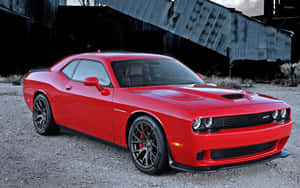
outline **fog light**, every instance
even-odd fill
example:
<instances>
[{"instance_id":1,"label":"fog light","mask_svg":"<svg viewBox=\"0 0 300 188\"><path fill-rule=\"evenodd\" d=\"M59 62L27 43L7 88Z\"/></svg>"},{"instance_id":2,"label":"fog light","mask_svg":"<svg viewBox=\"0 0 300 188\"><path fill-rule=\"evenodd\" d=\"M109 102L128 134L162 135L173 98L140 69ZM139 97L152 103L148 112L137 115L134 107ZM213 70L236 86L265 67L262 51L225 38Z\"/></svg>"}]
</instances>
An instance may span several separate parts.
<instances>
[{"instance_id":1,"label":"fog light","mask_svg":"<svg viewBox=\"0 0 300 188\"><path fill-rule=\"evenodd\" d=\"M279 112L278 111L274 111L272 114L273 119L276 120L278 118Z\"/></svg>"},{"instance_id":2,"label":"fog light","mask_svg":"<svg viewBox=\"0 0 300 188\"><path fill-rule=\"evenodd\" d=\"M287 115L287 110L286 109L282 109L280 112L280 115L282 119L285 119Z\"/></svg>"},{"instance_id":3,"label":"fog light","mask_svg":"<svg viewBox=\"0 0 300 188\"><path fill-rule=\"evenodd\" d=\"M203 151L199 151L196 156L196 160L200 161L201 160L203 159L203 154L204 152Z\"/></svg>"}]
</instances>

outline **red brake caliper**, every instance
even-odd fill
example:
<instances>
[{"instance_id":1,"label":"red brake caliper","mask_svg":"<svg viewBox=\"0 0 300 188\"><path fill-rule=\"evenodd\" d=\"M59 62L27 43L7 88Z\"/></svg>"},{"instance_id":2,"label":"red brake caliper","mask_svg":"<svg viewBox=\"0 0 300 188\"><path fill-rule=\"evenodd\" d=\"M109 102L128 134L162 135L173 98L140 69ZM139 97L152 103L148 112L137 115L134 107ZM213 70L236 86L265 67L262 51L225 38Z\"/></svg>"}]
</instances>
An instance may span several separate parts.
<instances>
[{"instance_id":1,"label":"red brake caliper","mask_svg":"<svg viewBox=\"0 0 300 188\"><path fill-rule=\"evenodd\" d=\"M144 145L143 144L139 144L139 147L140 149L144 147ZM144 140L144 137L141 133L140 138L142 140Z\"/></svg>"}]
</instances>

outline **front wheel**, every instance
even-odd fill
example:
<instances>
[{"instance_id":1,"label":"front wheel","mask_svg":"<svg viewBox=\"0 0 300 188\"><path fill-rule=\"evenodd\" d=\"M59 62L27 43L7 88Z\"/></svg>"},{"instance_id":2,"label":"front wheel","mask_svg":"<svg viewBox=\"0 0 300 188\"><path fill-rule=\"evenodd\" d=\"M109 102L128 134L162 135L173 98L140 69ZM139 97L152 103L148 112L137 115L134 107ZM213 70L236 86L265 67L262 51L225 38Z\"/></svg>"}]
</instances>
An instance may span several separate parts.
<instances>
[{"instance_id":1,"label":"front wheel","mask_svg":"<svg viewBox=\"0 0 300 188\"><path fill-rule=\"evenodd\" d=\"M129 151L130 151L132 159L136 167L141 171L145 173L152 174L159 174L163 172L167 167L167 150L163 132L160 126L153 118L146 116L141 116L136 119L132 124L129 131L128 142Z\"/></svg>"},{"instance_id":2,"label":"front wheel","mask_svg":"<svg viewBox=\"0 0 300 188\"><path fill-rule=\"evenodd\" d=\"M33 123L37 133L41 134L42 135L46 135L53 134L58 132L58 128L55 124L53 119L52 114L51 108L48 100L47 97L41 94L39 94L39 95L35 97L33 107Z\"/></svg>"}]
</instances>

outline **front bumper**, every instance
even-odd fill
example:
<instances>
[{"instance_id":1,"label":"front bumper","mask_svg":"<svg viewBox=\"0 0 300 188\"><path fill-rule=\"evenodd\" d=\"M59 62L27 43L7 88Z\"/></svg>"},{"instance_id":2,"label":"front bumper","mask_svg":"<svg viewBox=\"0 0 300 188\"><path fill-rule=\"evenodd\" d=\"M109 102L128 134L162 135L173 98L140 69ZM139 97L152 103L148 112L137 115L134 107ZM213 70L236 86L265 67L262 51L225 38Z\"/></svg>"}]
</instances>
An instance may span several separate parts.
<instances>
[{"instance_id":1,"label":"front bumper","mask_svg":"<svg viewBox=\"0 0 300 188\"><path fill-rule=\"evenodd\" d=\"M279 158L283 158L288 157L290 153L284 150L281 151L281 152L267 157L251 161L249 161L241 163L237 163L229 165L210 166L206 167L196 167L180 164L175 162L171 160L169 162L170 167L173 169L181 171L197 173L206 173L215 172L219 170L223 170L227 169L238 168L255 164L266 162Z\"/></svg>"},{"instance_id":2,"label":"front bumper","mask_svg":"<svg viewBox=\"0 0 300 188\"><path fill-rule=\"evenodd\" d=\"M281 154L282 150L288 139L292 128L292 121L283 124L281 123L274 123L260 126L243 128L223 130L215 133L200 133L198 134L190 131L191 136L187 137L183 140L177 141L181 144L174 145L174 140L169 144L170 148L171 164L174 168L182 166L188 166L194 168L214 168L218 166L240 164L251 161L254 161L267 158ZM264 151L236 157L220 159L212 159L211 151L214 150L243 147L255 145L270 142L275 141L274 146ZM196 156L201 152L201 160Z\"/></svg>"}]
</instances>

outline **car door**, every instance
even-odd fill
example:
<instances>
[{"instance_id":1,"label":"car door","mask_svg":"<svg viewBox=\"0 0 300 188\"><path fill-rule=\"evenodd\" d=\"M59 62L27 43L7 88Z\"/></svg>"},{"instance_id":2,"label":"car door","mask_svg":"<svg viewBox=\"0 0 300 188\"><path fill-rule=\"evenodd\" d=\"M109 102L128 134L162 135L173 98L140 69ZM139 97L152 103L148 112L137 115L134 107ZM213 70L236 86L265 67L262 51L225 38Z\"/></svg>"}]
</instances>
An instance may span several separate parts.
<instances>
[{"instance_id":1,"label":"car door","mask_svg":"<svg viewBox=\"0 0 300 188\"><path fill-rule=\"evenodd\" d=\"M66 85L67 100L70 104L65 104L65 112L67 119L65 119L66 125L81 132L89 134L107 140L112 141L113 137L112 132L112 119L111 115L113 111L113 104L112 102L114 89L113 88L109 76L103 63L98 61L82 59L78 64L70 81ZM83 83L87 77L97 77L101 86L106 90L105 95L102 94L97 87L93 86L88 86Z\"/></svg>"},{"instance_id":2,"label":"car door","mask_svg":"<svg viewBox=\"0 0 300 188\"><path fill-rule=\"evenodd\" d=\"M76 60L72 60L59 72L62 73L58 75L60 82L57 82L55 86L56 90L54 98L52 105L53 106L52 110L53 116L54 114L54 119L57 124L73 128L72 125L73 125L72 121L74 121L74 116L70 112L72 109L74 102L76 102L73 98L69 96L70 92L68 91L72 88L70 88L70 83L72 82L72 78L77 67L80 61L79 59L74 59Z\"/></svg>"}]
</instances>

